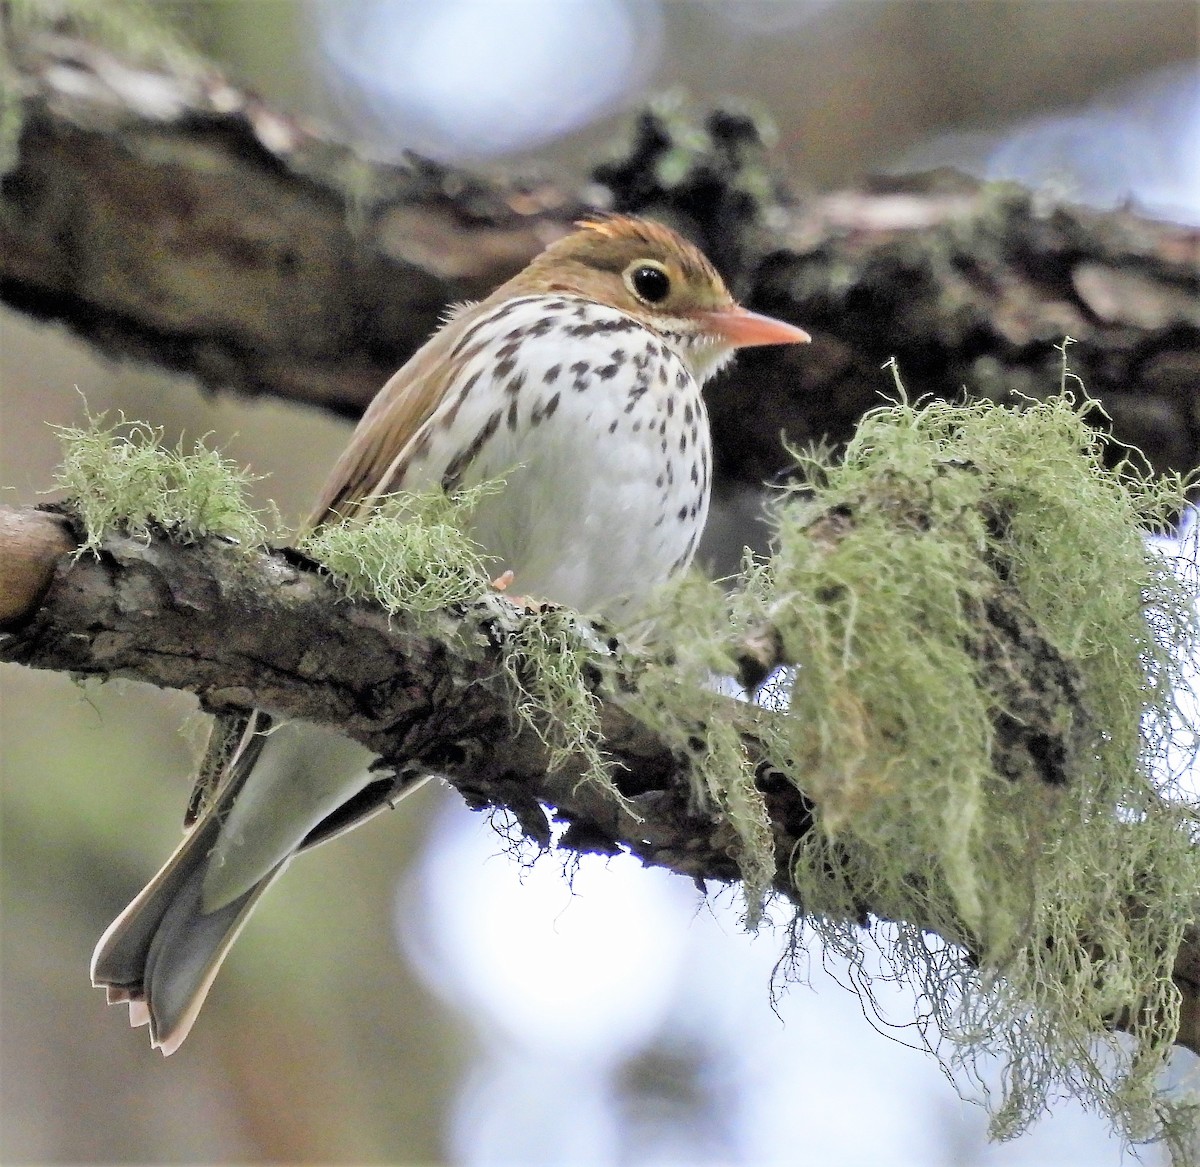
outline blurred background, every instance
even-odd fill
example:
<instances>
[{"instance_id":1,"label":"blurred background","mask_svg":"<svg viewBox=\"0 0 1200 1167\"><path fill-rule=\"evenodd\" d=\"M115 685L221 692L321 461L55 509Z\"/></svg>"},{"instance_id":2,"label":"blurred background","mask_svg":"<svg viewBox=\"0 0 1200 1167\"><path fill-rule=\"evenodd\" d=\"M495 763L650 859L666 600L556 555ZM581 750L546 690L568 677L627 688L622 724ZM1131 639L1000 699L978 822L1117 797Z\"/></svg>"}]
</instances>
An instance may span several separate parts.
<instances>
[{"instance_id":1,"label":"blurred background","mask_svg":"<svg viewBox=\"0 0 1200 1167\"><path fill-rule=\"evenodd\" d=\"M521 856L452 792L429 785L401 808L297 862L264 902L228 960L189 1043L165 1063L87 981L94 940L173 848L203 727L193 700L131 684L79 687L65 677L0 666L0 913L0 1152L5 1162L386 1162L400 1164L810 1164L883 1167L1113 1165L1135 1161L1100 1121L1065 1103L1018 1142L988 1146L980 1086L963 1081L964 1100L912 1038L912 998L884 984L878 998L889 1028L836 983L850 976L837 959L813 952L807 984L792 985L771 1009L771 972L786 943L781 931L741 934L736 900L622 859L585 861L569 877L558 858ZM486 168L520 165L578 185L647 97L681 87L699 107L733 96L770 113L778 128L778 163L800 193L856 184L866 174L947 164L1048 188L1061 197L1194 223L1200 220L1200 18L1194 0L239 0L163 4L161 10L238 79L284 109L313 116L378 158L410 150ZM0 329L0 500L28 504L50 485L58 451L50 423L78 423L86 403L164 426L167 439L208 435L266 479L257 488L297 521L350 432L346 423L276 402L213 397L155 370L106 364L61 330L2 313Z\"/></svg>"}]
</instances>

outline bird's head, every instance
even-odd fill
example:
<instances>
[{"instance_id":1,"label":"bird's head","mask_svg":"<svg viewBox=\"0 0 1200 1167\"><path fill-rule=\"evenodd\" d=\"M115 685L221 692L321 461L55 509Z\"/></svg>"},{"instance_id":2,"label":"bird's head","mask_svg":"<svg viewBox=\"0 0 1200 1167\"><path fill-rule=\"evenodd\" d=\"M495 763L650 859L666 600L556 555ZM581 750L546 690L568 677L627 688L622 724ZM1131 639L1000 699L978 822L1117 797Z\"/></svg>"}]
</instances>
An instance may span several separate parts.
<instances>
[{"instance_id":1,"label":"bird's head","mask_svg":"<svg viewBox=\"0 0 1200 1167\"><path fill-rule=\"evenodd\" d=\"M735 302L719 273L700 250L671 229L651 221L629 216L611 215L582 221L574 232L550 245L504 289L510 294L561 293L589 299L624 312L664 338L678 352L701 383L723 366L737 348L759 345L809 342L808 333L787 323L746 310Z\"/></svg>"}]
</instances>

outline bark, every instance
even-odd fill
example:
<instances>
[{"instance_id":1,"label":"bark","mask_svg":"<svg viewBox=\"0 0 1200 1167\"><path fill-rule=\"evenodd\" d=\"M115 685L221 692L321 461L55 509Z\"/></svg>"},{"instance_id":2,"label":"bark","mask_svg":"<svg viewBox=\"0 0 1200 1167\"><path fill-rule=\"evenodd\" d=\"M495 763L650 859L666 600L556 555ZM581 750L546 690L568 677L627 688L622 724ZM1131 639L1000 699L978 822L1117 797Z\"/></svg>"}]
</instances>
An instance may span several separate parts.
<instances>
[{"instance_id":1,"label":"bark","mask_svg":"<svg viewBox=\"0 0 1200 1167\"><path fill-rule=\"evenodd\" d=\"M555 822L564 829L554 845L568 852L629 853L699 881L737 879L738 839L728 821L693 800L689 750L675 748L636 716L622 694L636 689L636 667L616 639L597 628L596 651L611 657L616 678L597 690L603 701L602 736L624 804L582 776L581 765L570 761L551 772L545 744L513 713L514 697L500 656L523 613L497 594L432 617L390 616L372 604L349 602L297 552L246 551L219 537L191 543L110 535L96 555L72 553L79 540L69 515L0 508L0 562L12 565L0 578L0 659L100 679L129 678L197 694L203 708L215 713L261 707L274 714L332 724L380 754L382 770L437 773L458 789L470 806L507 811L525 837L549 847ZM1004 704L1029 715L996 721L996 767L1012 781L1069 782L1073 743L1052 736L1081 717L1054 716L1058 705L1082 701L1072 669L1002 597L982 611L977 653L982 674L1003 673ZM788 858L813 823L813 802L762 763L758 781L769 808L778 864L773 889L795 901ZM1178 956L1175 978L1183 997L1183 1020L1176 1042L1200 1053L1200 936L1192 934ZM775 664L778 639L766 628L745 645L744 673L759 674ZM753 758L760 709L731 699L724 714L738 726Z\"/></svg>"},{"instance_id":2,"label":"bark","mask_svg":"<svg viewBox=\"0 0 1200 1167\"><path fill-rule=\"evenodd\" d=\"M700 878L732 879L738 872L728 853L734 838L726 826L688 806L686 761L614 700L604 715L605 747L617 761L618 784L644 822L591 784L576 787L582 772L571 765L547 774L547 747L516 718L500 651L523 611L497 594L440 617L397 617L367 603L348 603L330 580L296 552L247 552L219 537L193 543L110 535L97 555L64 553L77 545L68 516L0 507L3 561L21 564L0 601L9 618L0 626L0 659L102 679L122 677L195 693L210 713L255 708L338 726L392 763L444 775L474 806L500 806L514 813L526 835L547 846L552 834L543 804L557 808L560 819L578 824L568 847L611 852L624 843L646 860ZM751 733L753 709L729 703ZM595 641L603 653L617 644L600 630Z\"/></svg>"},{"instance_id":3,"label":"bark","mask_svg":"<svg viewBox=\"0 0 1200 1167\"><path fill-rule=\"evenodd\" d=\"M1054 202L1013 186L983 185L947 173L876 182L860 190L795 200L776 178L754 122L728 113L713 113L701 131L647 112L621 156L597 167L588 185L474 175L412 157L401 166L371 163L201 69L170 74L139 67L77 40L45 37L16 46L14 92L19 92L17 153L0 186L0 300L24 312L61 322L108 353L188 372L211 390L275 395L356 417L387 377L429 335L446 303L485 294L589 208L605 206L660 217L683 229L708 250L744 301L806 326L817 338L809 349L750 352L711 391L719 480L760 484L789 465L781 440L841 439L892 384L879 365L896 356L911 393L1047 394L1059 385L1059 342L1072 336L1071 365L1107 409L1122 440L1139 446L1158 469L1200 466L1200 301L1194 291L1200 232L1119 212L1103 213Z\"/></svg>"},{"instance_id":4,"label":"bark","mask_svg":"<svg viewBox=\"0 0 1200 1167\"><path fill-rule=\"evenodd\" d=\"M19 45L7 93L20 92L15 153L0 185L0 299L19 310L61 322L108 353L189 372L210 390L274 395L354 416L433 327L447 302L487 293L591 206L644 213L675 223L708 250L744 302L807 326L817 338L809 350L751 353L710 394L722 476L755 484L787 467L781 439L844 438L889 382L878 366L896 356L912 392L1046 393L1059 385L1059 341L1072 335L1072 365L1111 414L1120 437L1141 447L1159 468L1200 466L1200 313L1194 283L1200 231L1048 202L1025 191L940 174L878 183L862 190L796 200L776 181L755 124L739 115L712 114L699 138L658 114L645 114L623 156L599 167L586 187L473 175L413 158L400 167L370 163L205 71L150 71L78 40L45 37ZM0 527L0 659L87 676L128 677L194 692L211 712L252 707L337 725L394 764L441 773L475 806L505 807L531 839L550 840L549 812L568 828L559 845L581 851L622 849L696 879L735 879L731 828L689 800L688 762L615 699L606 699L602 729L628 809L566 767L548 774L545 746L515 719L497 648L520 615L501 597L488 597L428 627L350 603L293 555L243 552L216 539L190 545L109 537L98 557L64 555L76 541L62 517L9 511ZM980 639L981 657L1027 668L1019 690L1071 698L1071 677L1000 601ZM794 786L762 774L780 857L812 826L812 805ZM1200 937L1190 936L1175 969L1185 1008L1178 1043L1200 1052ZM1004 772L1022 773L1026 757L1053 754L999 725ZM746 653L747 675L772 664L770 629ZM752 749L755 711L730 703ZM793 894L784 870L776 887Z\"/></svg>"}]
</instances>

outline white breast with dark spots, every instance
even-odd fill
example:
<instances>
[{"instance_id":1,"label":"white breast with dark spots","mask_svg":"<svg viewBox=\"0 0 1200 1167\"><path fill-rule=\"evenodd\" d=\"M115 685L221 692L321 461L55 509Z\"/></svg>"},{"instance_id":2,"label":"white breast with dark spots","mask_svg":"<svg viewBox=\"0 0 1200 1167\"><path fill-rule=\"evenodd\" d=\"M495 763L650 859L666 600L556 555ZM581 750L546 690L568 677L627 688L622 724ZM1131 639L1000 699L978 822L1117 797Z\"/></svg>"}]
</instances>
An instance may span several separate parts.
<instances>
[{"instance_id":1,"label":"white breast with dark spots","mask_svg":"<svg viewBox=\"0 0 1200 1167\"><path fill-rule=\"evenodd\" d=\"M401 488L415 491L439 483L451 489L502 477L505 487L478 504L472 532L487 552L497 558L496 570L513 569L515 593L554 601L585 611L628 616L648 590L690 564L707 516L712 452L707 417L698 385L678 353L658 335L617 310L572 297L549 295L518 298L467 329L459 345L466 362L435 413L409 445Z\"/></svg>"}]
</instances>

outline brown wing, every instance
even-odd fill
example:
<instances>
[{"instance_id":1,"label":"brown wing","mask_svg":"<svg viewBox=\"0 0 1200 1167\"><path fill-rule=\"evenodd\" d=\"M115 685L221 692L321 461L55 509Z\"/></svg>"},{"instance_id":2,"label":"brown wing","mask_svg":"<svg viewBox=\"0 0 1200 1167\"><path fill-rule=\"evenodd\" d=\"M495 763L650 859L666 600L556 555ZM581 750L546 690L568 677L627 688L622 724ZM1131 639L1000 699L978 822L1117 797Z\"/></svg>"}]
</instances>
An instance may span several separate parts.
<instances>
[{"instance_id":1,"label":"brown wing","mask_svg":"<svg viewBox=\"0 0 1200 1167\"><path fill-rule=\"evenodd\" d=\"M473 325L490 304L487 300L455 313L450 321L384 384L360 420L349 443L335 465L306 524L311 528L335 518L350 518L366 499L398 488L398 484L387 484L388 472L441 401L446 386L452 382L459 367L474 355L469 342Z\"/></svg>"},{"instance_id":2,"label":"brown wing","mask_svg":"<svg viewBox=\"0 0 1200 1167\"><path fill-rule=\"evenodd\" d=\"M446 324L385 383L366 410L347 446L331 472L306 525L311 528L335 518L349 518L371 496L396 488L385 483L389 470L438 406L446 385L451 384L460 366L475 354L471 346L472 326L491 304L487 301L453 311ZM256 760L272 720L262 710L217 717L185 814L185 828L190 830L230 777L247 772ZM314 830L302 845L304 849L335 835L395 801L419 783L389 777L373 783Z\"/></svg>"}]
</instances>

